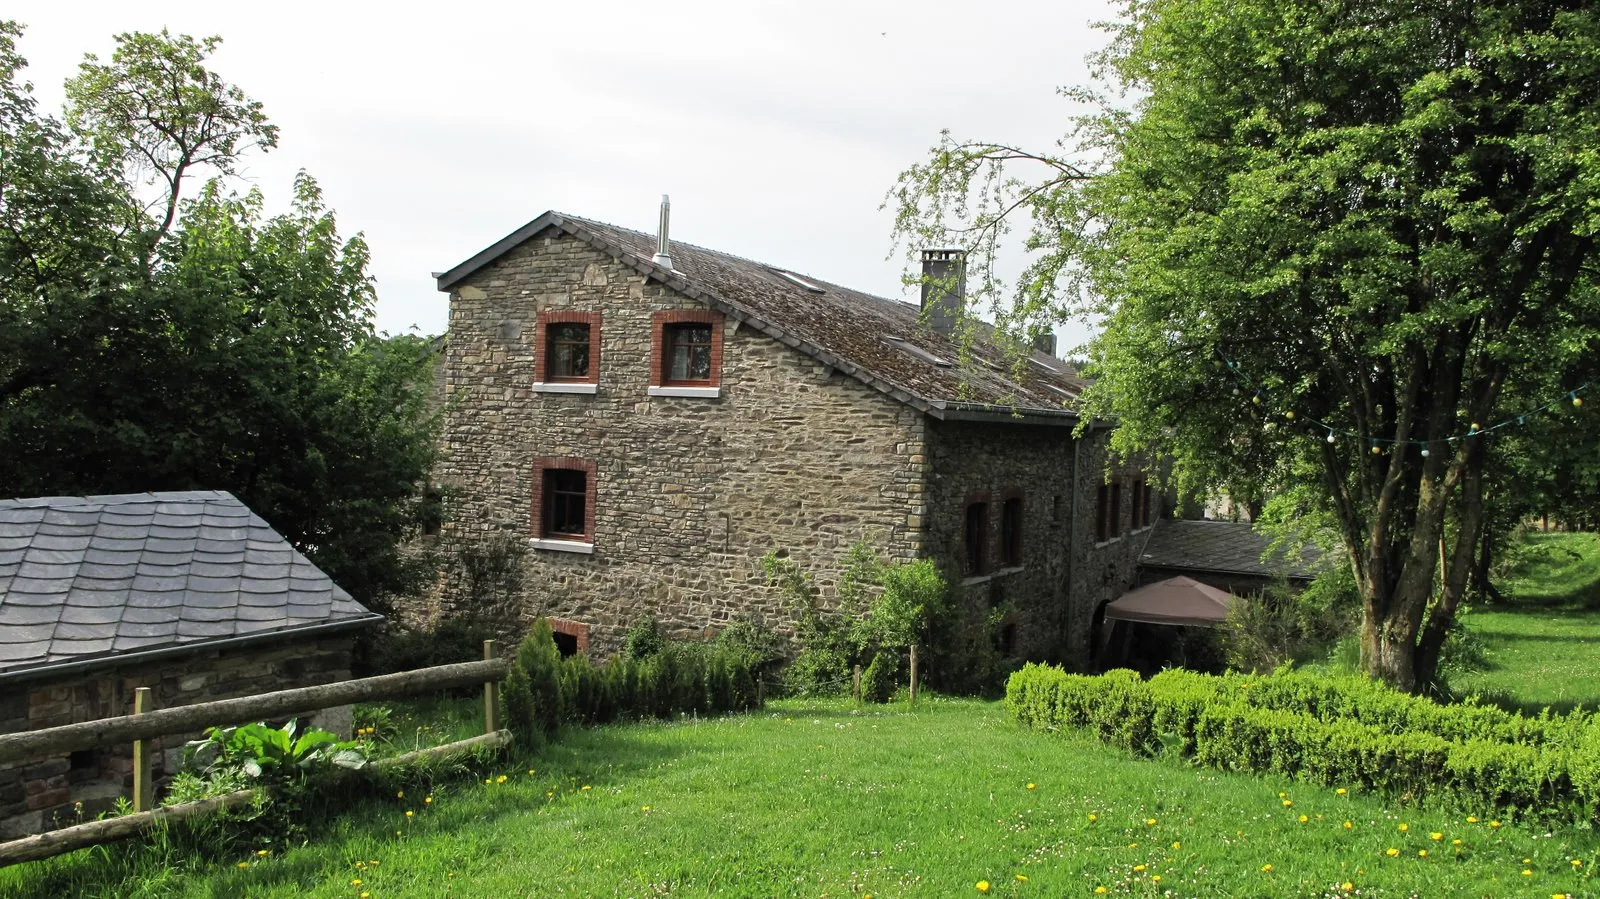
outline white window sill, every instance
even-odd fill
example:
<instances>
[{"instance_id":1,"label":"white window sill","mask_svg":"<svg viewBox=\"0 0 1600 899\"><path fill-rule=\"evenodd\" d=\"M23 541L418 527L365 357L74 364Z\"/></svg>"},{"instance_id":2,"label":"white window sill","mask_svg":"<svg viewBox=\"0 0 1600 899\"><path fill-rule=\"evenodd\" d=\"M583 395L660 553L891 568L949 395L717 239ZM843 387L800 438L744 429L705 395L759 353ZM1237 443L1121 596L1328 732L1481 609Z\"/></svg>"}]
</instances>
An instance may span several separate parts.
<instances>
[{"instance_id":1,"label":"white window sill","mask_svg":"<svg viewBox=\"0 0 1600 899\"><path fill-rule=\"evenodd\" d=\"M587 542L542 538L532 538L529 545L535 549L582 554L593 554L594 546L592 542Z\"/></svg>"},{"instance_id":2,"label":"white window sill","mask_svg":"<svg viewBox=\"0 0 1600 899\"><path fill-rule=\"evenodd\" d=\"M999 569L985 574L968 577L960 581L960 586L973 586L989 582L995 579L1014 575L1025 571L1025 566L1015 566Z\"/></svg>"},{"instance_id":3,"label":"white window sill","mask_svg":"<svg viewBox=\"0 0 1600 899\"><path fill-rule=\"evenodd\" d=\"M531 386L535 392L549 393L582 394L593 395L597 393L597 384L581 382L535 382Z\"/></svg>"},{"instance_id":4,"label":"white window sill","mask_svg":"<svg viewBox=\"0 0 1600 899\"><path fill-rule=\"evenodd\" d=\"M666 386L649 386L647 395L658 397L715 398L720 397L720 387Z\"/></svg>"},{"instance_id":5,"label":"white window sill","mask_svg":"<svg viewBox=\"0 0 1600 899\"><path fill-rule=\"evenodd\" d=\"M1121 541L1123 538L1120 534L1119 536L1111 538L1107 540L1095 543L1093 548L1098 549L1113 545Z\"/></svg>"}]
</instances>

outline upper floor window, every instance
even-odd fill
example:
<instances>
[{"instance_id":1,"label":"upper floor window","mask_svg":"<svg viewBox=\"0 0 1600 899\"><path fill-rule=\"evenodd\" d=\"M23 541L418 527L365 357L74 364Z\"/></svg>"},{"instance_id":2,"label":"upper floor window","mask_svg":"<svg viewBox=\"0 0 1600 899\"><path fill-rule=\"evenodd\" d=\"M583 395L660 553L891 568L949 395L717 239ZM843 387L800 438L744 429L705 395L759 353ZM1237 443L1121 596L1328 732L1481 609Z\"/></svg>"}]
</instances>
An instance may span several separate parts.
<instances>
[{"instance_id":1,"label":"upper floor window","mask_svg":"<svg viewBox=\"0 0 1600 899\"><path fill-rule=\"evenodd\" d=\"M547 393L596 393L600 360L601 313L597 312L565 309L547 309L539 313L537 321L537 338L534 345L535 357L535 390Z\"/></svg>"},{"instance_id":2,"label":"upper floor window","mask_svg":"<svg viewBox=\"0 0 1600 899\"><path fill-rule=\"evenodd\" d=\"M585 323L561 323L550 325L547 330L546 348L548 353L547 381L584 380L590 376L590 325Z\"/></svg>"},{"instance_id":3,"label":"upper floor window","mask_svg":"<svg viewBox=\"0 0 1600 899\"><path fill-rule=\"evenodd\" d=\"M964 530L965 556L965 570L968 575L980 575L987 571L986 560L988 502L972 502L966 507Z\"/></svg>"},{"instance_id":4,"label":"upper floor window","mask_svg":"<svg viewBox=\"0 0 1600 899\"><path fill-rule=\"evenodd\" d=\"M1096 542L1105 542L1121 535L1121 505L1122 487L1120 483L1103 484L1098 488L1096 504Z\"/></svg>"},{"instance_id":5,"label":"upper floor window","mask_svg":"<svg viewBox=\"0 0 1600 899\"><path fill-rule=\"evenodd\" d=\"M711 309L700 308L657 311L653 314L652 367L649 394L655 396L714 398L720 396L724 338L723 315Z\"/></svg>"},{"instance_id":6,"label":"upper floor window","mask_svg":"<svg viewBox=\"0 0 1600 899\"><path fill-rule=\"evenodd\" d=\"M666 368L663 374L663 384L709 384L712 379L712 328L710 324L696 323L668 324L664 331L664 360Z\"/></svg>"},{"instance_id":7,"label":"upper floor window","mask_svg":"<svg viewBox=\"0 0 1600 899\"><path fill-rule=\"evenodd\" d=\"M1000 525L1000 541L1001 563L1007 566L1016 566L1022 564L1022 555L1021 544L1023 520L1023 501L1021 497L1014 496L1005 499L1002 505Z\"/></svg>"}]
</instances>

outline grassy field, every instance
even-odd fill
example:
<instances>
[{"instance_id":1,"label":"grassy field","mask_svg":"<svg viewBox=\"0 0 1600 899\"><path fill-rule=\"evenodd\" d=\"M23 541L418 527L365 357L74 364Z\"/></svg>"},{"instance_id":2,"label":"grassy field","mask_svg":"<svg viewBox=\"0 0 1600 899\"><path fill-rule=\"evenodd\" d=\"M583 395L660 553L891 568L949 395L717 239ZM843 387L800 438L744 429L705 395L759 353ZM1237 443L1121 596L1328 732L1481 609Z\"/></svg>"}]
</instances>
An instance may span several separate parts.
<instances>
[{"instance_id":1,"label":"grassy field","mask_svg":"<svg viewBox=\"0 0 1600 899\"><path fill-rule=\"evenodd\" d=\"M306 845L268 855L222 859L187 871L146 866L132 879L90 852L0 872L0 895L28 899L91 896L273 897L606 896L680 895L861 897L982 895L1023 896L1347 896L1344 883L1363 896L1510 896L1593 895L1590 876L1600 842L1592 831L1558 831L1490 820L1482 810L1401 808L1376 798L1130 758L1086 739L1023 732L992 702L933 700L912 711L896 708L857 712L846 704L780 703L761 713L707 721L609 727L573 732L531 761L502 764L483 781L360 800Z\"/></svg>"},{"instance_id":2,"label":"grassy field","mask_svg":"<svg viewBox=\"0 0 1600 899\"><path fill-rule=\"evenodd\" d=\"M1465 619L1470 632L1484 644L1490 668L1452 678L1452 686L1458 693L1482 693L1508 705L1535 712L1547 705L1561 712L1578 705L1593 709L1600 706L1600 535L1552 533L1530 535L1510 576L1497 585L1510 601L1506 605L1471 611Z\"/></svg>"}]
</instances>

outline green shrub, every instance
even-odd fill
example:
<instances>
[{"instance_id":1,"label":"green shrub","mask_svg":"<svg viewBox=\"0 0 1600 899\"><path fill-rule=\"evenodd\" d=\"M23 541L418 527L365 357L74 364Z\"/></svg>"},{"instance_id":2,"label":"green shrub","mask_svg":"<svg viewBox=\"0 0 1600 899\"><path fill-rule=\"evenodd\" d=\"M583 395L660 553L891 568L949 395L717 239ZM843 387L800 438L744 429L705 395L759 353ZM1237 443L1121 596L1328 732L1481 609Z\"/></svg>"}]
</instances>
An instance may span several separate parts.
<instances>
[{"instance_id":1,"label":"green shrub","mask_svg":"<svg viewBox=\"0 0 1600 899\"><path fill-rule=\"evenodd\" d=\"M1132 671L1115 671L1096 677L1070 674L1053 667L1030 664L1009 678L1005 708L1016 721L1037 730L1085 729L1107 743L1145 756L1174 751L1204 766L1233 771L1272 772L1318 784L1366 788L1413 800L1435 793L1516 812L1572 806L1591 819L1600 808L1600 723L1588 713L1527 717L1473 704L1442 705L1396 692L1365 678L1333 677L1286 671L1264 676L1213 676L1172 669L1144 682Z\"/></svg>"},{"instance_id":2,"label":"green shrub","mask_svg":"<svg viewBox=\"0 0 1600 899\"><path fill-rule=\"evenodd\" d=\"M899 659L887 651L880 651L874 655L871 662L862 672L860 684L861 697L862 701L872 703L887 703L894 693L899 666Z\"/></svg>"}]
</instances>

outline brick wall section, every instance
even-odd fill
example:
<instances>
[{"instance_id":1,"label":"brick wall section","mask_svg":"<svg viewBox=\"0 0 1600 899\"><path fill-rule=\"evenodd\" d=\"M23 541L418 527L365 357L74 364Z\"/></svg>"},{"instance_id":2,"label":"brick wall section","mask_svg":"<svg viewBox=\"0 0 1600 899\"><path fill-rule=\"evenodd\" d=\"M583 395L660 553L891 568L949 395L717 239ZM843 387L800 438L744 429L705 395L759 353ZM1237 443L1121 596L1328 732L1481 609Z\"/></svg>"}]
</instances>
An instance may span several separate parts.
<instances>
[{"instance_id":1,"label":"brick wall section","mask_svg":"<svg viewBox=\"0 0 1600 899\"><path fill-rule=\"evenodd\" d=\"M749 610L782 627L791 620L760 572L759 559L770 550L785 550L816 577L830 597L849 544L864 537L895 560L916 558L923 541L924 418L917 412L731 319L721 321L720 398L650 397L647 392L658 372L653 345L656 312L706 312L705 307L655 283L575 238L550 232L517 248L461 285L452 297L446 388L449 399L441 477L456 497L441 539L444 547L506 531L529 534L534 457L568 456L596 462L595 552L587 555L530 548L524 564L523 625L543 614L586 625L596 654L618 650L628 625L653 615L672 634L701 636ZM534 321L545 310L599 311L605 318L597 394L535 393ZM446 582L441 603L445 612L472 602Z\"/></svg>"},{"instance_id":2,"label":"brick wall section","mask_svg":"<svg viewBox=\"0 0 1600 899\"><path fill-rule=\"evenodd\" d=\"M1068 429L1023 424L935 421L929 424L927 444L931 476L928 494L927 551L953 583L960 583L967 608L984 611L1007 602L1014 610L1007 623L1016 625L1015 655L1027 658L1056 660L1078 669L1088 666L1092 618L1097 605L1121 595L1130 586L1147 529L1098 546L1094 543L1093 508L1096 488L1105 475L1104 433L1084 438L1077 458L1077 479L1074 483L1074 439ZM986 550L990 572L969 578L963 570L965 507L976 497L990 501ZM1021 566L1003 566L1000 535L1004 498L1022 496ZM1131 513L1124 508L1124 529ZM1062 514L1055 515L1058 496Z\"/></svg>"},{"instance_id":3,"label":"brick wall section","mask_svg":"<svg viewBox=\"0 0 1600 899\"><path fill-rule=\"evenodd\" d=\"M289 643L277 643L197 653L149 663L48 680L17 682L0 689L0 733L13 733L131 714L135 688L152 687L155 707L164 708L349 680L352 638L335 636ZM97 748L76 767L68 756L0 766L0 840L76 823L75 802L82 801L85 820L113 806L116 798L131 796L132 776L131 745ZM157 779L177 773L184 743L200 734L179 734L157 739L152 755ZM319 725L349 737L348 707L315 719Z\"/></svg>"}]
</instances>

